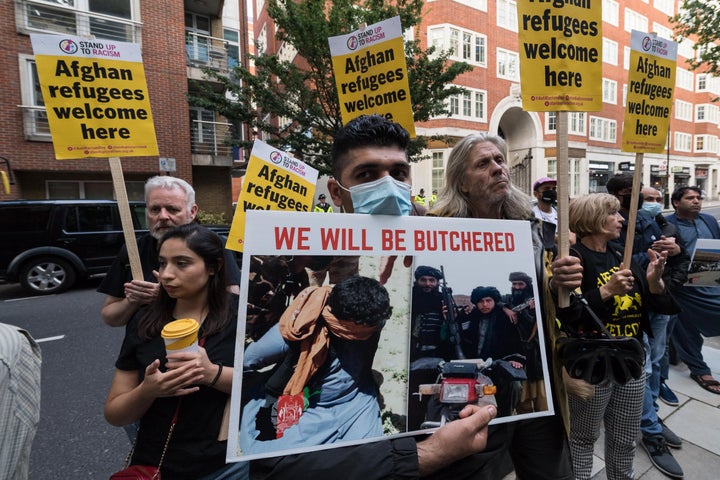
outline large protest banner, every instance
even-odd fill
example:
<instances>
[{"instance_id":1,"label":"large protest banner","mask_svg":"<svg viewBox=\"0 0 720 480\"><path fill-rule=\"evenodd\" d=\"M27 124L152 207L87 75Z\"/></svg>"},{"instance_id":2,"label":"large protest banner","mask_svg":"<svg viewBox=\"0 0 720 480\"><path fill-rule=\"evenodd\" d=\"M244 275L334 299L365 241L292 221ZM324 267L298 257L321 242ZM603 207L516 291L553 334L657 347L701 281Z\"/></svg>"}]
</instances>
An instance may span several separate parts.
<instances>
[{"instance_id":1,"label":"large protest banner","mask_svg":"<svg viewBox=\"0 0 720 480\"><path fill-rule=\"evenodd\" d=\"M537 348L537 362L531 366L541 377L536 384L549 404L532 412L519 413L506 394L517 389L531 362L502 371L504 354L479 357L478 346L507 345L510 353L526 353L521 343L530 341L506 317L497 320L509 328L487 334L485 341L477 340L478 322L506 314L499 302L511 293L511 275L526 279L530 293L515 310L533 323L523 326L540 346L545 343L539 306L530 225L526 222L494 220L371 215L336 215L250 210L246 215L247 236L244 247L236 355L231 405L227 460L237 461L324 449L429 431L420 428L436 428L441 420L453 421L452 412L468 403L497 403L499 414L494 424L553 414L554 408L549 390L547 361L544 348ZM357 275L377 280L381 265L398 256L412 256L414 265L411 269L395 260L389 280L382 286L393 312L370 334L357 338L349 337L330 327L330 353L306 384L296 384L283 366L299 364L293 371L304 371L303 352L316 353L314 339L325 338L321 326L334 321L326 314L333 313L340 324L357 324L341 317L345 302L327 311L315 294L334 291L358 280ZM437 329L457 331L456 341L463 340L461 356L448 336L442 336L437 352L423 348L425 335L420 331L429 314L442 323L441 293L450 296L456 322ZM284 341L287 322L308 318L321 324L320 329L304 328L313 347L309 349L303 341ZM350 304L355 298L362 306L360 312L375 310L381 296L361 283L345 297ZM413 279L424 272L442 272L442 282L425 294ZM460 376L443 375L442 382L436 382L441 364L461 368ZM491 312L484 311L487 297L492 298ZM343 371L353 371L352 380L343 377ZM436 390L442 385L448 388L444 395ZM291 383L300 393L292 395Z\"/></svg>"},{"instance_id":2,"label":"large protest banner","mask_svg":"<svg viewBox=\"0 0 720 480\"><path fill-rule=\"evenodd\" d=\"M329 43L340 106L342 123L345 124L354 118L364 114L379 114L400 124L409 132L411 137L415 137L415 131L400 17L398 16L374 24L348 34L329 38Z\"/></svg>"},{"instance_id":3,"label":"large protest banner","mask_svg":"<svg viewBox=\"0 0 720 480\"><path fill-rule=\"evenodd\" d=\"M92 40L80 37L32 34L31 39L36 61L37 70L57 159L71 159L89 157L154 156L159 155L140 47L136 44L109 40Z\"/></svg>"},{"instance_id":4,"label":"large protest banner","mask_svg":"<svg viewBox=\"0 0 720 480\"><path fill-rule=\"evenodd\" d=\"M264 142L256 140L253 146L228 237L226 248L242 252L244 248L245 226L245 213L250 210L286 210L300 212L311 212L318 171L312 167L296 159L286 152L273 147Z\"/></svg>"},{"instance_id":5,"label":"large protest banner","mask_svg":"<svg viewBox=\"0 0 720 480\"><path fill-rule=\"evenodd\" d=\"M569 1L563 0L517 0L522 94L523 109L530 111L598 111L602 109L602 21L601 2L586 0Z\"/></svg>"},{"instance_id":6,"label":"large protest banner","mask_svg":"<svg viewBox=\"0 0 720 480\"><path fill-rule=\"evenodd\" d=\"M621 151L644 153L662 153L665 149L672 107L676 70L677 43L651 34L633 30L631 36L630 64L625 116L623 127Z\"/></svg>"}]
</instances>

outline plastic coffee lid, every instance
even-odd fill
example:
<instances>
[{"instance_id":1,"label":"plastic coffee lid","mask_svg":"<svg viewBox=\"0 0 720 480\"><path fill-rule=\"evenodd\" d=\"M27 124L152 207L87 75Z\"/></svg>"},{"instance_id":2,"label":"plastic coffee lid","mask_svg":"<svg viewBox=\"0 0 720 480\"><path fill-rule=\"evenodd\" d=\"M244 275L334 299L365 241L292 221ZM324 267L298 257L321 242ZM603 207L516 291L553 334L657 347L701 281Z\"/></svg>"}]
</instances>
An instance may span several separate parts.
<instances>
[{"instance_id":1,"label":"plastic coffee lid","mask_svg":"<svg viewBox=\"0 0 720 480\"><path fill-rule=\"evenodd\" d=\"M199 328L199 324L195 319L189 318L184 319L179 319L165 325L161 332L161 336L164 338L178 338L186 336L196 332Z\"/></svg>"}]
</instances>

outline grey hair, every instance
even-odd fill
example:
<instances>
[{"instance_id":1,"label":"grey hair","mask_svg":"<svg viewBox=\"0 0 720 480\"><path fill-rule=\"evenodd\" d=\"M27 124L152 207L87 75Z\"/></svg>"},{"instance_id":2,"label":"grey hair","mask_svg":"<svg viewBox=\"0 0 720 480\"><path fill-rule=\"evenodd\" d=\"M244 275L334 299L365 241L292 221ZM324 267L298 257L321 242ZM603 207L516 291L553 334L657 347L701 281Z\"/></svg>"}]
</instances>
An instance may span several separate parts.
<instances>
[{"instance_id":1,"label":"grey hair","mask_svg":"<svg viewBox=\"0 0 720 480\"><path fill-rule=\"evenodd\" d=\"M149 192L158 188L172 189L177 188L182 189L186 195L186 209L189 214L195 204L195 192L192 186L186 181L176 177L168 176L154 176L146 181L144 192L146 203Z\"/></svg>"},{"instance_id":2,"label":"grey hair","mask_svg":"<svg viewBox=\"0 0 720 480\"><path fill-rule=\"evenodd\" d=\"M507 158L507 143L500 137L486 131L466 136L454 146L449 156L445 174L445 184L439 194L438 199L429 214L444 217L475 217L474 212L467 196L461 189L462 179L465 173L470 153L476 144L486 142L492 143L498 148L505 158ZM531 198L510 182L510 191L501 208L501 219L523 220L533 218Z\"/></svg>"}]
</instances>

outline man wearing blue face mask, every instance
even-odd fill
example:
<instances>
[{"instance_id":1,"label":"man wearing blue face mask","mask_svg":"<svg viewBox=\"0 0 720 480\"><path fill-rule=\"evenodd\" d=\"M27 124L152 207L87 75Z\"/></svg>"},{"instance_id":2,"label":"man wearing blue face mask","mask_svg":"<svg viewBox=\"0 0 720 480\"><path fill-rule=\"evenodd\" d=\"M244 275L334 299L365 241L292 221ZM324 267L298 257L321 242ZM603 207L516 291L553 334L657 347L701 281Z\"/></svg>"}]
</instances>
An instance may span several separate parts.
<instances>
[{"instance_id":1,"label":"man wearing blue face mask","mask_svg":"<svg viewBox=\"0 0 720 480\"><path fill-rule=\"evenodd\" d=\"M406 151L409 141L409 134L402 126L379 115L363 115L348 122L335 136L332 152L333 166L333 178L328 180L327 188L335 205L347 213L391 215L424 215L427 209L411 202L411 190L410 167ZM334 284L343 279L358 272L358 257L340 256L335 259L326 270L312 272L311 285L322 285L328 272L330 284ZM395 257L382 257L379 279L382 284L386 282L394 265ZM406 266L412 262L408 256Z\"/></svg>"},{"instance_id":2,"label":"man wearing blue face mask","mask_svg":"<svg viewBox=\"0 0 720 480\"><path fill-rule=\"evenodd\" d=\"M378 115L358 117L350 122L336 135L332 150L333 166L333 178L328 181L328 189L335 205L350 213L401 215L425 213L419 210L413 211L411 195L410 165L408 161L406 151L409 141L409 134L401 126Z\"/></svg>"}]
</instances>

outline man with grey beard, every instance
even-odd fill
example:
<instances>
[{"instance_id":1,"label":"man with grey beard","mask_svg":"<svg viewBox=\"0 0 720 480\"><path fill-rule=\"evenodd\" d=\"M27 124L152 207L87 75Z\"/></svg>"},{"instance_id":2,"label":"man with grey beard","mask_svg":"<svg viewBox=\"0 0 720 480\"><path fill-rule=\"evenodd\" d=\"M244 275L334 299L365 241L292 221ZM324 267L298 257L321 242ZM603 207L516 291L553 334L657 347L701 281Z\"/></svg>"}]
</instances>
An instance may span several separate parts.
<instances>
[{"instance_id":1,"label":"man with grey beard","mask_svg":"<svg viewBox=\"0 0 720 480\"><path fill-rule=\"evenodd\" d=\"M159 289L157 278L158 260L157 241L172 227L193 222L198 211L194 190L190 184L179 178L167 176L156 176L149 179L145 185L146 214L149 232L138 240L138 247L144 280L133 280L130 268L126 246L123 246L97 291L106 295L101 311L102 318L109 326L124 326L136 311L143 305L148 304L157 296ZM229 289L239 294L240 271L233 253L225 249L225 258Z\"/></svg>"}]
</instances>

